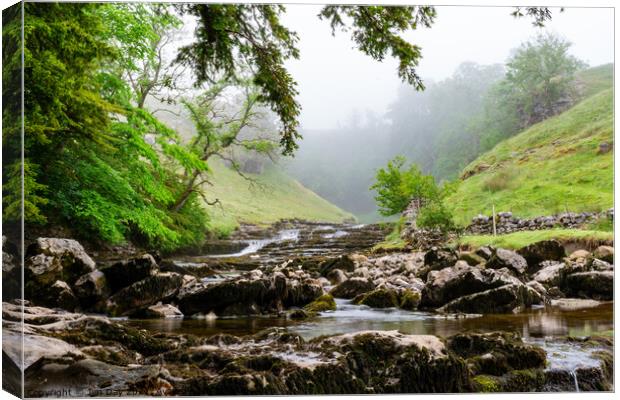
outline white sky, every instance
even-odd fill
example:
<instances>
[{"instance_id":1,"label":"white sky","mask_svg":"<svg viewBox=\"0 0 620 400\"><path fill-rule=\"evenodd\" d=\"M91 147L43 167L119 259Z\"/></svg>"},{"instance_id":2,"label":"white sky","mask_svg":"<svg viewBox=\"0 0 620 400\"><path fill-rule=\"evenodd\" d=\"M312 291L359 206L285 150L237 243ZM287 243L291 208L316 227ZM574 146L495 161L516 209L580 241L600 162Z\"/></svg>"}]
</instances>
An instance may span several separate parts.
<instances>
[{"instance_id":1,"label":"white sky","mask_svg":"<svg viewBox=\"0 0 620 400\"><path fill-rule=\"evenodd\" d=\"M396 74L396 60L389 58L380 63L354 49L347 33L339 33L333 38L328 23L317 18L321 6L289 4L283 21L286 26L298 32L300 40L301 59L287 62L287 66L299 85L300 94L298 98L302 106L301 123L303 129L325 129L334 128L349 121L354 110L360 111L371 110L378 114L383 114L396 97L397 89L401 83ZM418 72L425 81L440 80L450 76L461 62L472 61L482 64L503 63L508 57L511 50L537 33L541 29L533 27L529 18L516 19L510 15L512 7L486 7L438 6L436 22L430 29L423 29L407 33L406 37L422 47L423 57ZM545 28L565 37L573 43L572 53L594 66L613 61L613 8L567 8L562 14L556 8L552 21L547 23Z\"/></svg>"}]
</instances>

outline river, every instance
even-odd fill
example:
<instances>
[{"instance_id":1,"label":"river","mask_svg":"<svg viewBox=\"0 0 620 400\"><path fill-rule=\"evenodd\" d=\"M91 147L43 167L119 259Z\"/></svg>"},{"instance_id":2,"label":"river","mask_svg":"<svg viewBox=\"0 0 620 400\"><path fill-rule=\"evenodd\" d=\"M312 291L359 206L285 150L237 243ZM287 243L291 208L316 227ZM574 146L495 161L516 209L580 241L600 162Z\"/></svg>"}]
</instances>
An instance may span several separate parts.
<instances>
[{"instance_id":1,"label":"river","mask_svg":"<svg viewBox=\"0 0 620 400\"><path fill-rule=\"evenodd\" d=\"M336 299L337 307L336 311L327 311L306 320L298 321L277 316L256 316L181 318L141 320L123 320L126 324L155 332L181 333L208 336L220 333L239 335L251 335L268 328L279 327L298 334L308 340L319 336L351 333L368 330L391 331L396 330L405 334L421 334L445 337L462 332L486 332L502 330L519 333L524 340L536 343L547 350L549 357L549 368L561 368L571 370L592 364L591 354L595 349L561 344L555 339L568 337L584 337L594 335L613 336L613 302L608 302L587 309L567 310L549 306L533 308L519 313L509 314L466 315L448 317L430 312L400 310L395 308L375 309L366 306L353 304L350 300ZM209 264L214 261L228 263L234 266L243 265L243 270L230 269L218 271L202 280L213 284L236 277L245 270L264 263L278 262L296 256L331 255L364 250L381 239L385 232L362 225L333 225L302 224L266 232L262 238L259 230L242 233L230 239L232 252L199 255L175 260L179 264L187 267Z\"/></svg>"}]
</instances>

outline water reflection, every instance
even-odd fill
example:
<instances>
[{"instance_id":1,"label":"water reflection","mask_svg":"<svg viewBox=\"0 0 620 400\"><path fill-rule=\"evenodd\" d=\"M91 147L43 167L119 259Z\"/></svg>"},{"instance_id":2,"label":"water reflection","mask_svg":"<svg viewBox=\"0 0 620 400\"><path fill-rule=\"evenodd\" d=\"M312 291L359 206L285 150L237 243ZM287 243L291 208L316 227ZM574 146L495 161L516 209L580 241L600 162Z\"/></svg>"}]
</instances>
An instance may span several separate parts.
<instances>
[{"instance_id":1,"label":"water reflection","mask_svg":"<svg viewBox=\"0 0 620 400\"><path fill-rule=\"evenodd\" d=\"M179 333L188 333L207 336L219 333L228 333L238 335L252 334L270 327L285 327L307 339L323 335L329 335L369 330L397 330L406 334L431 334L441 336L447 336L466 331L491 331L498 330L519 332L524 338L541 338L555 336L587 336L600 332L613 330L613 303L607 303L591 309L566 311L550 308L543 308L517 314L502 314L454 318L448 318L431 313L406 311L394 309L373 309L363 306L352 305L348 300L338 300L337 311L324 313L315 318L299 322L280 317L250 317L203 319L129 320L124 322L133 326L149 330Z\"/></svg>"}]
</instances>

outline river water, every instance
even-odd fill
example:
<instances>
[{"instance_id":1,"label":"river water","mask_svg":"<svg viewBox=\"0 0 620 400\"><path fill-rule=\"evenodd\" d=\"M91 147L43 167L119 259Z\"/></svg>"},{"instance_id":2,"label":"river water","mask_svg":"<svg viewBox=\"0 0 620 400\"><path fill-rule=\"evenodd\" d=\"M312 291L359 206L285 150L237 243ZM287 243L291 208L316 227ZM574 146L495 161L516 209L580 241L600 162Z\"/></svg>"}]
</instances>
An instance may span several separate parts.
<instances>
[{"instance_id":1,"label":"river water","mask_svg":"<svg viewBox=\"0 0 620 400\"><path fill-rule=\"evenodd\" d=\"M221 333L240 335L253 334L270 327L283 327L308 339L323 335L341 334L367 330L397 330L406 334L429 334L446 337L460 332L473 331L483 332L499 330L517 332L524 338L538 339L565 336L579 337L604 334L608 335L613 329L613 303L605 303L593 308L573 311L562 311L551 307L531 310L515 314L498 314L476 315L464 317L446 317L431 313L406 311L397 309L372 309L368 307L350 304L349 300L337 299L337 310L323 313L316 317L301 321L290 320L283 317L264 317L260 316L244 317L204 318L199 319L189 318L146 320L131 320L125 321L131 325L153 331L195 334L205 336Z\"/></svg>"},{"instance_id":2,"label":"river water","mask_svg":"<svg viewBox=\"0 0 620 400\"><path fill-rule=\"evenodd\" d=\"M562 310L552 307L541 307L514 314L495 314L452 317L426 312L415 312L396 309L377 309L351 304L350 300L336 299L337 311L324 312L315 317L300 321L274 316L256 316L154 319L150 320L124 320L126 324L149 331L190 334L206 336L222 333L237 335L251 335L267 328L280 327L298 334L307 340L324 335L344 334L368 330L400 331L405 334L421 334L445 337L462 332L474 332L507 331L519 333L524 340L538 344L547 350L550 368L559 368L569 370L599 362L590 357L591 351L556 339L565 336L580 337L598 335L613 336L613 302L603 303L595 307L577 310ZM345 226L312 226L299 229L284 229L267 238L247 240L247 247L235 253L206 255L200 258L201 263L210 260L254 258L258 263L264 260L274 260L274 253L282 257L294 255L296 248L303 248L307 254L319 252L326 247L332 253L351 251L350 238L357 236L365 238L364 246L371 244L362 224ZM240 272L232 270L217 274L204 280L213 283L235 277ZM376 242L382 236L372 230Z\"/></svg>"}]
</instances>

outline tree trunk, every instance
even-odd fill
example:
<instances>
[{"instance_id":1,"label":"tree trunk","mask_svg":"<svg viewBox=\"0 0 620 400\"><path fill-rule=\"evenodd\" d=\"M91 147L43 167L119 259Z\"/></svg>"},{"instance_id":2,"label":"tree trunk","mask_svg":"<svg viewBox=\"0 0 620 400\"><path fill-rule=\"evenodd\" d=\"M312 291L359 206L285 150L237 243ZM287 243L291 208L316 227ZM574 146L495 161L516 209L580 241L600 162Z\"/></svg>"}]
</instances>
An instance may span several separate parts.
<instances>
[{"instance_id":1,"label":"tree trunk","mask_svg":"<svg viewBox=\"0 0 620 400\"><path fill-rule=\"evenodd\" d=\"M172 211L177 212L182 209L194 189L194 185L197 178L200 174L200 171L195 171L190 179L187 184L185 189L171 208Z\"/></svg>"}]
</instances>

